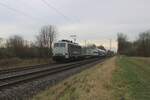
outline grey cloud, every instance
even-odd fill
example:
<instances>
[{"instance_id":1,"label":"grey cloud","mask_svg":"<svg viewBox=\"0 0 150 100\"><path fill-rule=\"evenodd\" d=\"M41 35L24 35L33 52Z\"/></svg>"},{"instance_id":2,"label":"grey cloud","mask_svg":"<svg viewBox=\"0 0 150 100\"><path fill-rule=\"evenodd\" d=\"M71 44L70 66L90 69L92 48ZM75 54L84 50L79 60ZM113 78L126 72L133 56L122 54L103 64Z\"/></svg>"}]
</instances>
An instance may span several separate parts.
<instances>
[{"instance_id":1,"label":"grey cloud","mask_svg":"<svg viewBox=\"0 0 150 100\"><path fill-rule=\"evenodd\" d=\"M129 35L129 37L132 41L137 35L137 34L143 31L149 30L150 22L150 12L149 14L150 6L150 1L148 0L45 0L50 3L51 3L51 5L58 9L62 13L70 18L70 20L65 19L59 14L52 9L48 8L41 0L29 0L31 1L25 0L1 0L0 3L4 3L12 7L28 14L34 17L33 19L31 18L12 11L4 7L0 6L0 37L8 37L8 36L13 34L18 33L22 34L25 38L30 39L28 38L33 39L36 34L37 34L39 30L42 25L53 24L54 24L58 27L59 33L60 34L59 38L64 38L68 37L69 39L70 34L77 34L79 40L85 40L85 39L89 40L108 39L113 38L115 41L116 37L116 33L119 32L123 32Z\"/></svg>"}]
</instances>

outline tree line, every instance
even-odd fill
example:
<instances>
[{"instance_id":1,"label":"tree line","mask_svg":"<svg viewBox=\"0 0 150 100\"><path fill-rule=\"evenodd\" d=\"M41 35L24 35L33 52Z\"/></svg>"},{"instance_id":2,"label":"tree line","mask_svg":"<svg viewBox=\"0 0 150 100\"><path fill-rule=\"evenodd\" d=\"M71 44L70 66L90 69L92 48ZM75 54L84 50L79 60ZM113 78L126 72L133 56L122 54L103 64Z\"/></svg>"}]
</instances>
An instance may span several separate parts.
<instances>
[{"instance_id":1,"label":"tree line","mask_svg":"<svg viewBox=\"0 0 150 100\"><path fill-rule=\"evenodd\" d=\"M52 56L52 44L55 40L57 35L57 31L55 26L51 25L46 25L48 26L43 26L40 31L38 35L36 37L36 41L35 41L31 43L30 43L26 40L22 39L24 38L18 35L16 35L9 37L3 45L2 47L2 43L3 39L1 37L0 40L0 59L5 58L17 57L22 58L48 58Z\"/></svg>"},{"instance_id":2,"label":"tree line","mask_svg":"<svg viewBox=\"0 0 150 100\"><path fill-rule=\"evenodd\" d=\"M117 38L118 42L118 54L132 56L137 56L150 57L150 31L148 31L140 33L138 37L135 41L131 42L132 41L128 41L128 39L127 35L126 35L122 33L118 33L118 40Z\"/></svg>"}]
</instances>

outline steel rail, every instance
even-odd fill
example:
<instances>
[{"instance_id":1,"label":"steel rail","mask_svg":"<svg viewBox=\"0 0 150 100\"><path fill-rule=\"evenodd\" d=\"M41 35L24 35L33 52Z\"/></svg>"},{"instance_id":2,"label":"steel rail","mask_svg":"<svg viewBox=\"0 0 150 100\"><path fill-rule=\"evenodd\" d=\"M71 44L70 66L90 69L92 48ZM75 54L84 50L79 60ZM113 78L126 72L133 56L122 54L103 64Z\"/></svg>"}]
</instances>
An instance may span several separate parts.
<instances>
[{"instance_id":1,"label":"steel rail","mask_svg":"<svg viewBox=\"0 0 150 100\"><path fill-rule=\"evenodd\" d=\"M74 63L61 66L54 68L47 69L33 72L25 74L17 75L9 77L3 78L0 79L0 89L4 89L4 88L18 84L23 82L23 83L28 81L36 79L42 77L49 75L55 74L61 72L72 69L78 67L82 66L83 65L89 64L93 62L99 60L97 59L90 59L92 60L87 60Z\"/></svg>"},{"instance_id":2,"label":"steel rail","mask_svg":"<svg viewBox=\"0 0 150 100\"><path fill-rule=\"evenodd\" d=\"M12 68L8 69L0 70L0 75L9 73L16 72L20 71L33 69L43 67L52 66L57 64L55 63L51 64L47 64L35 65L28 66L16 68Z\"/></svg>"}]
</instances>

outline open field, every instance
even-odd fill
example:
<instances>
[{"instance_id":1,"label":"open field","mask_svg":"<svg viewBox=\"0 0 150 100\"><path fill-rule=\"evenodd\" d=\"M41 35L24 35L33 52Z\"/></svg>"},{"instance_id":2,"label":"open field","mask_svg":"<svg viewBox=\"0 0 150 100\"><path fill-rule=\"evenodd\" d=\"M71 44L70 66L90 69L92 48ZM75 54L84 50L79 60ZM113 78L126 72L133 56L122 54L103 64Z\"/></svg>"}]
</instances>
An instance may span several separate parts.
<instances>
[{"instance_id":1,"label":"open field","mask_svg":"<svg viewBox=\"0 0 150 100\"><path fill-rule=\"evenodd\" d=\"M118 57L114 57L108 60L101 64L97 64L96 66L86 70L65 80L57 85L53 87L51 87L45 91L40 93L33 98L32 100L150 100L150 65L149 58L143 58L127 57L122 56Z\"/></svg>"},{"instance_id":2,"label":"open field","mask_svg":"<svg viewBox=\"0 0 150 100\"><path fill-rule=\"evenodd\" d=\"M119 67L118 68L117 72L115 73L113 77L113 81L115 89L113 89L117 92L114 92L114 95L118 98L124 98L126 100L150 100L150 59L148 58L144 58L126 57L121 57L117 59L117 63Z\"/></svg>"}]
</instances>

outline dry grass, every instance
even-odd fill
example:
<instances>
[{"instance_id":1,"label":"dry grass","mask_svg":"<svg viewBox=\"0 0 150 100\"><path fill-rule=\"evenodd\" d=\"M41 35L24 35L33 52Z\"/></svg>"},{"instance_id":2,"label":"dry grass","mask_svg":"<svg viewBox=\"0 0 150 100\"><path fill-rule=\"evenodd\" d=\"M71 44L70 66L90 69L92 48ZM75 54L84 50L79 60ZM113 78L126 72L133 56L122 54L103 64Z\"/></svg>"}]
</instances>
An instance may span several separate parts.
<instances>
[{"instance_id":1,"label":"dry grass","mask_svg":"<svg viewBox=\"0 0 150 100\"><path fill-rule=\"evenodd\" d=\"M112 75L116 68L115 61L116 57L115 57L108 60L101 64L97 64L96 66L86 70L66 80L65 80L61 83L39 94L32 99L35 100L115 100L112 94Z\"/></svg>"},{"instance_id":2,"label":"dry grass","mask_svg":"<svg viewBox=\"0 0 150 100\"><path fill-rule=\"evenodd\" d=\"M44 64L53 63L52 59L22 59L16 58L12 58L10 59L1 59L0 62L0 70L8 69L22 67L30 66L35 65Z\"/></svg>"},{"instance_id":3,"label":"dry grass","mask_svg":"<svg viewBox=\"0 0 150 100\"><path fill-rule=\"evenodd\" d=\"M146 63L150 64L150 57L129 57L132 58L135 60L138 60L144 62L142 63Z\"/></svg>"}]
</instances>

